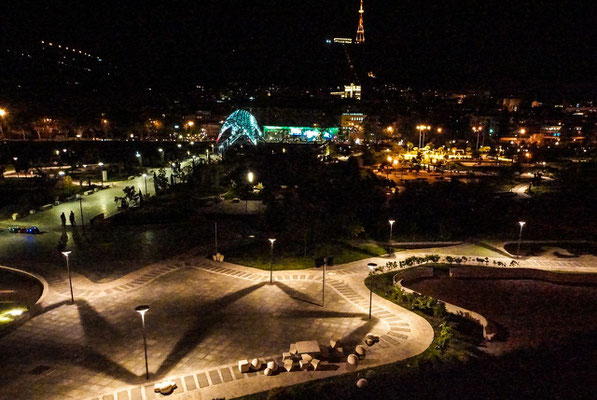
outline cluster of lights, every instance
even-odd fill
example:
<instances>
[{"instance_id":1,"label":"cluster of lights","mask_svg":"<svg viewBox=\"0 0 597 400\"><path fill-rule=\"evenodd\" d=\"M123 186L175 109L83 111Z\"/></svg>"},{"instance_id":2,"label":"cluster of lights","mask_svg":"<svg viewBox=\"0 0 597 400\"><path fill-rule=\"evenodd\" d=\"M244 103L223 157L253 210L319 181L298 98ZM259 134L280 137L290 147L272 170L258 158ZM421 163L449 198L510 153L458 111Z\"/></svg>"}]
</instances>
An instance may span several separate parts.
<instances>
[{"instance_id":1,"label":"cluster of lights","mask_svg":"<svg viewBox=\"0 0 597 400\"><path fill-rule=\"evenodd\" d=\"M78 50L74 48L70 48L66 46L62 46L61 44L55 44L51 42L46 42L42 39L41 44L46 44L51 47L55 47L69 51L86 56L90 58L95 58L99 61L101 62L103 60L99 57L96 57L89 53Z\"/></svg>"}]
</instances>

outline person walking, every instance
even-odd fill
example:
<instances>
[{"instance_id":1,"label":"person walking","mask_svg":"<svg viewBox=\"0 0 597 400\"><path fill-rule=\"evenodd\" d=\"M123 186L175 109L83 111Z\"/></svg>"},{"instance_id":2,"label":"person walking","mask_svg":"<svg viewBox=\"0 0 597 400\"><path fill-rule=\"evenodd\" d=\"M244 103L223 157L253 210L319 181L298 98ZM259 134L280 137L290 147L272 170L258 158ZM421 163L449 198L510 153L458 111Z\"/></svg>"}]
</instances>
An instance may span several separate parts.
<instances>
[{"instance_id":1,"label":"person walking","mask_svg":"<svg viewBox=\"0 0 597 400\"><path fill-rule=\"evenodd\" d=\"M67 226L66 225L66 217L63 211L60 216L61 222L63 227Z\"/></svg>"},{"instance_id":2,"label":"person walking","mask_svg":"<svg viewBox=\"0 0 597 400\"><path fill-rule=\"evenodd\" d=\"M72 226L76 226L76 221L74 212L71 210L69 217L69 220Z\"/></svg>"}]
</instances>

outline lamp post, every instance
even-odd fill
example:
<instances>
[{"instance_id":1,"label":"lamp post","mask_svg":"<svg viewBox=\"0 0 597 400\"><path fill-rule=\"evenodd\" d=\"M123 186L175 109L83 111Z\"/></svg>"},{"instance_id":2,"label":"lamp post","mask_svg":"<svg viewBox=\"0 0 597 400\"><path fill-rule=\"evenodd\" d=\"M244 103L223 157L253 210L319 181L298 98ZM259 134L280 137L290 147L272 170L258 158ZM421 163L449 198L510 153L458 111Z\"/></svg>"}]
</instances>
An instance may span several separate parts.
<instances>
[{"instance_id":1,"label":"lamp post","mask_svg":"<svg viewBox=\"0 0 597 400\"><path fill-rule=\"evenodd\" d=\"M248 183L252 186L252 184L254 180L254 173L250 171L247 174L247 179ZM248 214L248 196L246 199L246 214Z\"/></svg>"},{"instance_id":2,"label":"lamp post","mask_svg":"<svg viewBox=\"0 0 597 400\"><path fill-rule=\"evenodd\" d=\"M164 150L162 148L158 148L158 151L160 155L161 161L164 162Z\"/></svg>"},{"instance_id":3,"label":"lamp post","mask_svg":"<svg viewBox=\"0 0 597 400\"><path fill-rule=\"evenodd\" d=\"M214 238L215 250L215 254L219 253L218 252L218 231L217 222L214 222Z\"/></svg>"},{"instance_id":4,"label":"lamp post","mask_svg":"<svg viewBox=\"0 0 597 400\"><path fill-rule=\"evenodd\" d=\"M393 229L393 225L395 222L395 220L391 219L389 220L388 221L390 225L390 231L389 240L391 243L392 239Z\"/></svg>"},{"instance_id":5,"label":"lamp post","mask_svg":"<svg viewBox=\"0 0 597 400\"><path fill-rule=\"evenodd\" d=\"M17 172L17 177L20 177L19 174L17 165L18 157L13 157L14 164L15 170L16 174Z\"/></svg>"},{"instance_id":6,"label":"lamp post","mask_svg":"<svg viewBox=\"0 0 597 400\"><path fill-rule=\"evenodd\" d=\"M276 240L275 238L269 238L270 244L271 244L270 249L270 284L273 283L273 258L274 244Z\"/></svg>"},{"instance_id":7,"label":"lamp post","mask_svg":"<svg viewBox=\"0 0 597 400\"><path fill-rule=\"evenodd\" d=\"M476 148L478 151L479 147L479 138L481 133L483 129L483 126L477 126L479 127L474 127L472 128L474 132L475 132L477 136L476 144Z\"/></svg>"},{"instance_id":8,"label":"lamp post","mask_svg":"<svg viewBox=\"0 0 597 400\"><path fill-rule=\"evenodd\" d=\"M135 308L135 311L139 313L141 317L142 321L143 337L144 347L145 363L146 375L146 379L149 379L148 363L147 350L147 342L146 338L145 321L144 317L145 313L149 310L149 306L147 305L140 305Z\"/></svg>"},{"instance_id":9,"label":"lamp post","mask_svg":"<svg viewBox=\"0 0 597 400\"><path fill-rule=\"evenodd\" d=\"M140 168L143 164L143 162L141 153L138 150L135 155L137 157Z\"/></svg>"},{"instance_id":10,"label":"lamp post","mask_svg":"<svg viewBox=\"0 0 597 400\"><path fill-rule=\"evenodd\" d=\"M81 222L83 229L85 225L84 221L84 218L82 204L82 197L79 197L78 202L79 200L80 206Z\"/></svg>"},{"instance_id":11,"label":"lamp post","mask_svg":"<svg viewBox=\"0 0 597 400\"><path fill-rule=\"evenodd\" d=\"M325 281L326 271L327 261L327 257L324 257L323 261L322 270L322 302L321 306L324 307L325 301Z\"/></svg>"},{"instance_id":12,"label":"lamp post","mask_svg":"<svg viewBox=\"0 0 597 400\"><path fill-rule=\"evenodd\" d=\"M63 251L62 254L65 257L68 274L70 288L71 298L71 303L74 303L74 296L73 292L72 281L69 263L69 254L72 252L70 251Z\"/></svg>"},{"instance_id":13,"label":"lamp post","mask_svg":"<svg viewBox=\"0 0 597 400\"><path fill-rule=\"evenodd\" d=\"M145 194L147 198L148 195L147 178L147 175L148 174L144 173L142 175L144 179L145 189Z\"/></svg>"},{"instance_id":14,"label":"lamp post","mask_svg":"<svg viewBox=\"0 0 597 400\"><path fill-rule=\"evenodd\" d=\"M104 164L103 162L99 162L98 165L100 168L101 184L102 189L103 187L104 180L103 173L103 168Z\"/></svg>"},{"instance_id":15,"label":"lamp post","mask_svg":"<svg viewBox=\"0 0 597 400\"><path fill-rule=\"evenodd\" d=\"M372 315L372 289L370 286L370 294L369 315L369 319L371 319ZM377 269L377 264L373 263L368 263L368 265L367 265L370 270L371 271L375 270L376 267Z\"/></svg>"},{"instance_id":16,"label":"lamp post","mask_svg":"<svg viewBox=\"0 0 597 400\"><path fill-rule=\"evenodd\" d=\"M519 234L518 245L517 254L517 258L520 258L520 251L522 234L523 228L526 223L527 222L521 221L519 221L520 229Z\"/></svg>"}]
</instances>

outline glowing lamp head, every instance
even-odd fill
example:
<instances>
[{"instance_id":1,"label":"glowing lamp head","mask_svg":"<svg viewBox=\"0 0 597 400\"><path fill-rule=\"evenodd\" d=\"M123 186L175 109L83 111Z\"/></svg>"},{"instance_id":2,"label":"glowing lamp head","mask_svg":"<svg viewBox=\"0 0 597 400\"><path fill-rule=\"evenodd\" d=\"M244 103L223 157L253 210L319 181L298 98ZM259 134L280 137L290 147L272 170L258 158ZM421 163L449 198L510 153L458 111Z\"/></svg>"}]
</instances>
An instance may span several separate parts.
<instances>
[{"instance_id":1,"label":"glowing lamp head","mask_svg":"<svg viewBox=\"0 0 597 400\"><path fill-rule=\"evenodd\" d=\"M64 251L62 252L61 252L64 257L68 258L68 257L71 253L71 251Z\"/></svg>"},{"instance_id":2,"label":"glowing lamp head","mask_svg":"<svg viewBox=\"0 0 597 400\"><path fill-rule=\"evenodd\" d=\"M0 108L0 117L2 118L6 116L7 115L7 111L3 108Z\"/></svg>"},{"instance_id":3,"label":"glowing lamp head","mask_svg":"<svg viewBox=\"0 0 597 400\"><path fill-rule=\"evenodd\" d=\"M141 157L141 154L137 151L135 155L137 158Z\"/></svg>"},{"instance_id":4,"label":"glowing lamp head","mask_svg":"<svg viewBox=\"0 0 597 400\"><path fill-rule=\"evenodd\" d=\"M248 172L247 177L248 182L251 183L254 181L254 173L252 172Z\"/></svg>"},{"instance_id":5,"label":"glowing lamp head","mask_svg":"<svg viewBox=\"0 0 597 400\"><path fill-rule=\"evenodd\" d=\"M149 310L149 306L147 305L142 305L135 307L135 311L139 313L143 318L144 316L144 314Z\"/></svg>"},{"instance_id":6,"label":"glowing lamp head","mask_svg":"<svg viewBox=\"0 0 597 400\"><path fill-rule=\"evenodd\" d=\"M269 240L272 246L273 246L273 245L276 240L275 238L270 238L267 240Z\"/></svg>"},{"instance_id":7,"label":"glowing lamp head","mask_svg":"<svg viewBox=\"0 0 597 400\"><path fill-rule=\"evenodd\" d=\"M395 222L395 220L391 219L387 221L390 223L388 224L393 225Z\"/></svg>"},{"instance_id":8,"label":"glowing lamp head","mask_svg":"<svg viewBox=\"0 0 597 400\"><path fill-rule=\"evenodd\" d=\"M519 224L521 228L525 226L524 225L527 223L524 221L519 221Z\"/></svg>"},{"instance_id":9,"label":"glowing lamp head","mask_svg":"<svg viewBox=\"0 0 597 400\"><path fill-rule=\"evenodd\" d=\"M143 178L146 178L147 176L146 172L145 174L144 172L142 175Z\"/></svg>"},{"instance_id":10,"label":"glowing lamp head","mask_svg":"<svg viewBox=\"0 0 597 400\"><path fill-rule=\"evenodd\" d=\"M103 162L99 162L98 165L98 166L103 167L104 165L104 163Z\"/></svg>"},{"instance_id":11,"label":"glowing lamp head","mask_svg":"<svg viewBox=\"0 0 597 400\"><path fill-rule=\"evenodd\" d=\"M158 148L159 153L160 152L163 152L163 149L162 148Z\"/></svg>"}]
</instances>

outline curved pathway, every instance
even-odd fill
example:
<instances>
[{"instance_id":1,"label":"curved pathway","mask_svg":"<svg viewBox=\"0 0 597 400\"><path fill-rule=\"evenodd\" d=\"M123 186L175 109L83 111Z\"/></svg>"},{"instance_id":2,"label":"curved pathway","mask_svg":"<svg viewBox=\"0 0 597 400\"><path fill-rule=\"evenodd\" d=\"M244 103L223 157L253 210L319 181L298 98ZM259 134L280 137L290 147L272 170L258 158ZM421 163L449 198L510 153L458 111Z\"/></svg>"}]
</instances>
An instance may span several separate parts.
<instances>
[{"instance_id":1,"label":"curved pathway","mask_svg":"<svg viewBox=\"0 0 597 400\"><path fill-rule=\"evenodd\" d=\"M361 275L356 279L341 277L332 270L326 280L326 303L323 309L320 305L322 270L283 271L274 273L274 284L269 286L269 272L226 263L218 263L195 257L182 257L170 262L154 264L111 282L96 284L79 275L72 276L76 305L70 306L70 292L67 277L50 280L50 293L41 312L26 323L0 339L0 350L5 356L5 373L0 379L5 394L12 398L109 399L154 399L153 384L168 379L176 380L178 388L175 392L191 398L228 398L352 371L401 360L423 352L433 340L433 329L424 319L381 298L373 297L373 318L368 320L369 296ZM291 341L317 339L322 346L331 338L342 339L347 352L363 340L368 331L380 336L380 342L368 349L367 357L356 368L344 363L322 363L317 371L298 371L267 377L260 373L239 374L235 364L239 358L261 357L278 360ZM148 326L151 382L145 382L139 345L140 323L131 308L152 295ZM150 323L155 320L168 321L167 310L178 307L199 312L198 326L213 330L214 334L205 336L193 325L176 341L189 322L185 313L171 312L181 324L174 329L161 331ZM244 330L249 326L259 327L260 322L268 324L263 334L251 339ZM201 293L202 305L196 305L198 298L193 298L193 286Z\"/></svg>"},{"instance_id":2,"label":"curved pathway","mask_svg":"<svg viewBox=\"0 0 597 400\"><path fill-rule=\"evenodd\" d=\"M4 372L0 379L5 395L15 398L131 400L156 398L152 390L155 382L171 379L179 385L173 397L190 398L228 398L353 371L346 363L324 364L321 370L284 373L271 377L258 373L239 374L235 365L238 359L257 357L277 359L291 341L317 338L321 345L331 338L346 338L351 345L359 343L370 330L380 336L381 342L368 349L368 355L357 368L366 368L409 358L424 351L433 340L433 329L423 318L373 294L372 320L368 321L369 293L363 282L369 271L367 263L374 262L381 266L390 261L398 261L414 255L434 254L485 258L509 264L512 260L498 247L461 244L456 246L399 252L387 257L377 257L327 268L325 308L320 306L322 270L274 271L274 284L269 286L269 272L227 263L218 263L197 257L185 256L148 266L109 283L94 283L80 275L74 275L75 306L70 306L70 293L66 276L49 280L50 293L40 314L0 339L0 351L4 356ZM573 260L534 257L518 260L520 267L556 270L597 272L596 257L583 256ZM147 301L152 307L148 316L148 329L151 381L145 381L142 357L140 322L132 307Z\"/></svg>"}]
</instances>

